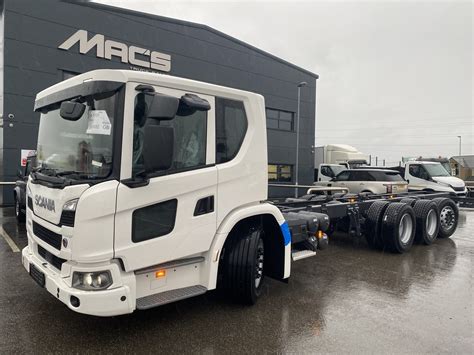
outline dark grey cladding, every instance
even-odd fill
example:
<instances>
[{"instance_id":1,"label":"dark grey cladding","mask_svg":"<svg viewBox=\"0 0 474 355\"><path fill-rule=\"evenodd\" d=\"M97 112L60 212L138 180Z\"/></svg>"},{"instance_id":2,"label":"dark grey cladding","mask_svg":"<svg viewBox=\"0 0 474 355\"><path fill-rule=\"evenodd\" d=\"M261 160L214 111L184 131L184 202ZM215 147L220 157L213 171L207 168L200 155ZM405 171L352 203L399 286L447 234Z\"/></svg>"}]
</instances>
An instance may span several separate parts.
<instances>
[{"instance_id":1,"label":"dark grey cladding","mask_svg":"<svg viewBox=\"0 0 474 355\"><path fill-rule=\"evenodd\" d=\"M83 1L31 0L5 0L4 4L5 22L4 83L4 109L3 136L0 140L0 181L15 181L20 162L21 149L35 149L38 130L39 114L33 112L35 94L71 75L101 68L142 69L124 62L115 56L110 60L97 57L95 48L81 55L77 44L66 50L57 49L63 42L79 30L87 30L89 39L100 33L106 39L172 56L170 75L198 80L259 93L263 95L268 108L297 113L297 84L302 81L308 82L308 86L302 89L301 121L300 126L300 184L309 184L313 182L313 148L315 132L315 103L317 75L207 26ZM296 133L282 130L267 129L269 163L294 165L296 153ZM12 187L3 187L3 204L11 204L13 200ZM289 190L276 190L271 188L270 195L288 194ZM138 59L147 60L147 57L137 56ZM8 118L9 113L13 115L13 119Z\"/></svg>"}]
</instances>

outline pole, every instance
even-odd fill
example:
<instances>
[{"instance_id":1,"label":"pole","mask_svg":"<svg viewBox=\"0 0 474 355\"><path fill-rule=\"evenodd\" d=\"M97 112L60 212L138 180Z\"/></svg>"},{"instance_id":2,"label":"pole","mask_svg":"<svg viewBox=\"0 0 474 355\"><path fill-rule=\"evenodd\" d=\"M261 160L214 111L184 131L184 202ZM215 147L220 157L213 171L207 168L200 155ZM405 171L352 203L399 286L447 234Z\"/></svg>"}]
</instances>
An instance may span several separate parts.
<instances>
[{"instance_id":1,"label":"pole","mask_svg":"<svg viewBox=\"0 0 474 355\"><path fill-rule=\"evenodd\" d=\"M372 164L372 155L369 155L369 166L373 165Z\"/></svg>"},{"instance_id":2,"label":"pole","mask_svg":"<svg viewBox=\"0 0 474 355\"><path fill-rule=\"evenodd\" d=\"M301 88L298 84L298 91L297 108L297 112L296 141L296 162L295 167L296 165L295 177L295 181L296 185L298 185L299 171L299 132L300 112L300 92ZM299 197L298 196L298 187L295 187L295 198Z\"/></svg>"},{"instance_id":3,"label":"pole","mask_svg":"<svg viewBox=\"0 0 474 355\"><path fill-rule=\"evenodd\" d=\"M378 164L378 156L376 156L375 159L375 165L377 168Z\"/></svg>"},{"instance_id":4,"label":"pole","mask_svg":"<svg viewBox=\"0 0 474 355\"><path fill-rule=\"evenodd\" d=\"M300 121L300 105L301 91L301 87L305 86L308 84L305 82L300 82L297 86L298 90L297 105L297 112L296 133L296 149L295 180L295 198L299 197L298 196L298 192L299 172L299 141L300 131L299 127Z\"/></svg>"},{"instance_id":5,"label":"pole","mask_svg":"<svg viewBox=\"0 0 474 355\"><path fill-rule=\"evenodd\" d=\"M462 136L457 136L459 139L459 156L461 156L461 146Z\"/></svg>"}]
</instances>

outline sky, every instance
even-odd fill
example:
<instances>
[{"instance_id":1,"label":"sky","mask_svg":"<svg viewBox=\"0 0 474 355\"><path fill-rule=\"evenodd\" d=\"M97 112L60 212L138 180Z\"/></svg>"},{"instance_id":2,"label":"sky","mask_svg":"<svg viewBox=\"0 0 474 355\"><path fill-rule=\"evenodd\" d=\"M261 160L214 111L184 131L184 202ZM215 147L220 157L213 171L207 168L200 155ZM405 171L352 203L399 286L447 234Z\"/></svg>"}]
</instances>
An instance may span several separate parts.
<instances>
[{"instance_id":1,"label":"sky","mask_svg":"<svg viewBox=\"0 0 474 355\"><path fill-rule=\"evenodd\" d=\"M338 143L351 144L363 152L378 158L379 166L385 160L386 165L394 165L404 157L430 157L459 155L459 136L461 136L461 154L474 154L473 84L474 80L473 61L474 4L470 1L374 1L208 1L156 0L94 0L102 3L154 14L205 24L320 75L317 85L315 146Z\"/></svg>"}]
</instances>

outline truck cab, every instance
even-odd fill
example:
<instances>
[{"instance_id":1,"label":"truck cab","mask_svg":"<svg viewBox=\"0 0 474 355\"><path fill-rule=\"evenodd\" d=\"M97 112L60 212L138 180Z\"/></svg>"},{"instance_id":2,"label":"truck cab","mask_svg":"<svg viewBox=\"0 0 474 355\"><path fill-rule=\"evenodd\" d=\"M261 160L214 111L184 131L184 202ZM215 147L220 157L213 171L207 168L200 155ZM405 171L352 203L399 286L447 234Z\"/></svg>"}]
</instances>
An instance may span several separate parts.
<instances>
[{"instance_id":1,"label":"truck cab","mask_svg":"<svg viewBox=\"0 0 474 355\"><path fill-rule=\"evenodd\" d=\"M348 168L347 164L320 164L318 168L315 173L315 181L318 182L325 182L330 181L341 172L347 169L349 169Z\"/></svg>"},{"instance_id":2,"label":"truck cab","mask_svg":"<svg viewBox=\"0 0 474 355\"><path fill-rule=\"evenodd\" d=\"M423 161L410 161L405 164L405 167L402 171L405 179L408 183L409 189L413 191L427 191L450 192L460 196L464 196L467 194L467 190L464 181L451 175L439 162Z\"/></svg>"},{"instance_id":3,"label":"truck cab","mask_svg":"<svg viewBox=\"0 0 474 355\"><path fill-rule=\"evenodd\" d=\"M22 252L23 265L37 283L74 311L101 316L125 314L201 294L218 286L245 303L254 303L260 294L264 277L285 280L290 276L292 229L276 206L267 202L267 150L264 101L261 95L190 80L152 73L116 70L97 70L74 77L40 92L36 97L35 110L41 113L37 151L37 167L30 175L27 187L27 227L28 245ZM314 216L306 216L316 227ZM313 229L310 243L316 243Z\"/></svg>"}]
</instances>

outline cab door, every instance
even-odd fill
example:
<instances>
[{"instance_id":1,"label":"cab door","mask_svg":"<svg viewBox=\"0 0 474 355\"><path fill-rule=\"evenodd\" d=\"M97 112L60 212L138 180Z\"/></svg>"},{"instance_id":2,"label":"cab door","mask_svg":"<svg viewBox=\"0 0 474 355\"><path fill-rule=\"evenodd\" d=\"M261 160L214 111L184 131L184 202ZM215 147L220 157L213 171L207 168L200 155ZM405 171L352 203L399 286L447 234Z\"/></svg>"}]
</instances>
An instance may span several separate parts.
<instances>
[{"instance_id":1,"label":"cab door","mask_svg":"<svg viewBox=\"0 0 474 355\"><path fill-rule=\"evenodd\" d=\"M173 260L181 259L208 251L216 230L216 212L215 205L217 189L217 170L215 166L215 122L214 97L199 93L154 86L155 92L179 98L186 94L194 94L208 101L211 108L207 111L197 111L192 114L177 115L169 121L150 122L139 115L141 110L138 106L140 93L135 90L139 83L128 83L124 113L124 129L122 155L121 180L117 192L115 227L115 257L122 260L126 270L134 270ZM140 148L140 129L142 134L149 124L157 124L171 127L173 131L174 146L171 167L165 171L158 171L156 176L150 178L148 183L141 186L129 187L124 179L132 176L132 170L140 170L140 160L138 152ZM158 141L157 154L160 150Z\"/></svg>"}]
</instances>

